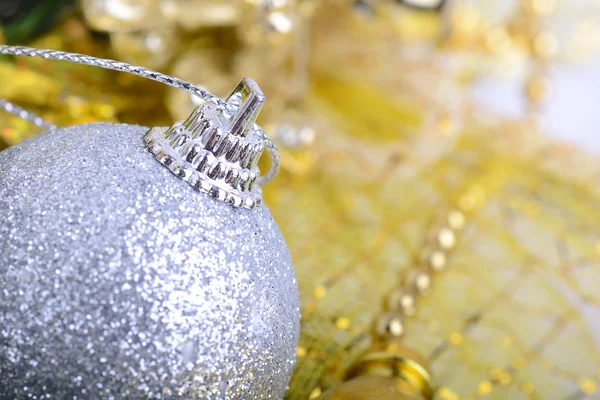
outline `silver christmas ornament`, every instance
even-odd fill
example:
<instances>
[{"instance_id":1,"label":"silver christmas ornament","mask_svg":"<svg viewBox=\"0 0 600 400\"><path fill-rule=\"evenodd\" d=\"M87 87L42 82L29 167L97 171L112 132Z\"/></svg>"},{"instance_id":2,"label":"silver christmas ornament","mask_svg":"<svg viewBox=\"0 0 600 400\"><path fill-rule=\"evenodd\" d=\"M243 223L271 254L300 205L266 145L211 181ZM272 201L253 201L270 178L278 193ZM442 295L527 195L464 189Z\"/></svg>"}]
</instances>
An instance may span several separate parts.
<instances>
[{"instance_id":1,"label":"silver christmas ornament","mask_svg":"<svg viewBox=\"0 0 600 400\"><path fill-rule=\"evenodd\" d=\"M288 249L268 209L260 204L257 161L263 149L264 133L253 123L264 99L253 81L245 80L225 105L204 105L186 121L167 129L99 123L51 130L0 153L0 399L282 399L292 370L299 330L298 292Z\"/></svg>"}]
</instances>

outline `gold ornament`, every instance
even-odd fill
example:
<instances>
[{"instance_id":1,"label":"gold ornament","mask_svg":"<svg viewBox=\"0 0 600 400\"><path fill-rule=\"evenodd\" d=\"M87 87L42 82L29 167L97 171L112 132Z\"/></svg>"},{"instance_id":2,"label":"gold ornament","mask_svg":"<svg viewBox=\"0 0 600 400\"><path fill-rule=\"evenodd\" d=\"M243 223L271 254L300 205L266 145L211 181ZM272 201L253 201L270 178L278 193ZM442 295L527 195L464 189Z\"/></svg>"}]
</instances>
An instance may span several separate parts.
<instances>
[{"instance_id":1,"label":"gold ornament","mask_svg":"<svg viewBox=\"0 0 600 400\"><path fill-rule=\"evenodd\" d=\"M375 376L364 376L344 383L338 387L329 391L317 398L320 400L415 400L426 399L425 397L413 394L411 389L406 387L406 383L402 380L398 378L390 378Z\"/></svg>"},{"instance_id":2,"label":"gold ornament","mask_svg":"<svg viewBox=\"0 0 600 400\"><path fill-rule=\"evenodd\" d=\"M165 19L161 11L158 0L80 0L81 8L88 24L94 29L104 31L119 32L140 30L152 25L161 25Z\"/></svg>"},{"instance_id":3,"label":"gold ornament","mask_svg":"<svg viewBox=\"0 0 600 400\"><path fill-rule=\"evenodd\" d=\"M288 137L293 133L296 141L306 141L307 124L296 125L294 133L290 128L294 118L289 118L290 109L300 108L307 89L308 57L308 20L319 3L312 0L147 0L140 2L128 0L79 0L85 20L91 28L107 33L111 39L112 49L121 60L151 68L159 69L205 87L217 94L226 95L229 87L236 84L241 76L251 76L258 81L270 100L263 111L262 120L275 126L282 125ZM192 97L174 90L169 92L167 105L174 118L184 118L198 105Z\"/></svg>"},{"instance_id":4,"label":"gold ornament","mask_svg":"<svg viewBox=\"0 0 600 400\"><path fill-rule=\"evenodd\" d=\"M433 398L433 391L431 377L427 369L425 360L417 354L403 347L396 339L373 347L349 371L346 377L347 381L339 386L324 393L318 400L369 400L373 399L390 400L429 400Z\"/></svg>"}]
</instances>

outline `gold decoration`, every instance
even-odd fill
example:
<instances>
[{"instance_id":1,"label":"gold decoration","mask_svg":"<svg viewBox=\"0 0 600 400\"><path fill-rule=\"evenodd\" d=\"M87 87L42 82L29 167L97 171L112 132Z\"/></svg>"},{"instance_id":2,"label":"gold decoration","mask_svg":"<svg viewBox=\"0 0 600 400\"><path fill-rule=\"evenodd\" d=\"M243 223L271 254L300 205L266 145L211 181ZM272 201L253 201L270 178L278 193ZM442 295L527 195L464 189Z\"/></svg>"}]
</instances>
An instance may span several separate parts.
<instances>
[{"instance_id":1,"label":"gold decoration","mask_svg":"<svg viewBox=\"0 0 600 400\"><path fill-rule=\"evenodd\" d=\"M438 245L444 250L451 250L455 246L456 242L456 238L454 232L449 228L443 228L438 232L437 237Z\"/></svg>"},{"instance_id":2,"label":"gold decoration","mask_svg":"<svg viewBox=\"0 0 600 400\"><path fill-rule=\"evenodd\" d=\"M447 263L447 257L445 253L441 250L435 250L430 253L428 263L429 261L429 266L435 271L440 271L444 269L446 267Z\"/></svg>"},{"instance_id":3,"label":"gold decoration","mask_svg":"<svg viewBox=\"0 0 600 400\"><path fill-rule=\"evenodd\" d=\"M416 312L416 294L411 291L407 289L398 289L391 293L388 299L388 308L391 310L397 310L403 315L408 317L413 316Z\"/></svg>"},{"instance_id":4,"label":"gold decoration","mask_svg":"<svg viewBox=\"0 0 600 400\"><path fill-rule=\"evenodd\" d=\"M128 0L79 0L86 22L93 28L108 33L116 57L127 62L165 70L171 74L205 87L217 95L226 95L228 88L235 85L242 76L252 76L259 84L269 99L262 113L263 122L286 125L289 129L289 111L300 106L308 85L306 80L308 51L307 19L313 12L318 2L310 0L145 0L140 2ZM184 118L197 106L196 100L189 95L175 89L169 91L168 107L175 118ZM307 135L306 126L300 124L298 135Z\"/></svg>"},{"instance_id":5,"label":"gold decoration","mask_svg":"<svg viewBox=\"0 0 600 400\"><path fill-rule=\"evenodd\" d=\"M317 398L320 400L414 400L426 399L425 397L413 394L411 389L406 387L406 383L400 379L392 378L364 376L344 383L338 387L329 391Z\"/></svg>"},{"instance_id":6,"label":"gold decoration","mask_svg":"<svg viewBox=\"0 0 600 400\"><path fill-rule=\"evenodd\" d=\"M432 292L432 278L428 270L424 268L420 268L410 272L407 278L406 284L415 289L418 294L422 295L426 295Z\"/></svg>"},{"instance_id":7,"label":"gold decoration","mask_svg":"<svg viewBox=\"0 0 600 400\"><path fill-rule=\"evenodd\" d=\"M379 318L376 325L376 330L378 335L382 336L401 337L404 333L404 322L401 315L394 313L383 313Z\"/></svg>"},{"instance_id":8,"label":"gold decoration","mask_svg":"<svg viewBox=\"0 0 600 400\"><path fill-rule=\"evenodd\" d=\"M327 33L338 50L319 44L317 71L323 77L315 81L312 105L320 116L316 136L313 162L302 176L286 172L265 196L292 247L302 296L303 330L300 345L308 354L299 359L287 398L304 399L335 387L345 391L354 381L343 383L346 372L370 351L372 325L389 308L388 300L403 284L409 272L420 268L421 257L440 250L445 258L444 274L432 274L434 286L427 297L419 297L416 314L403 318L401 343L427 358L439 397L452 400L481 397L499 399L535 396L542 398L566 398L580 390L581 376L595 381L600 352L577 301L586 301L600 283L595 222L600 217L594 205L600 201L600 192L592 178L599 170L595 162L564 147L548 144L525 124L499 120L464 102L458 92L453 93L454 117L462 122L454 135L444 136L423 126L437 121L428 119L423 113L440 114L441 105L416 85L409 86L373 53L386 50L385 40L375 35L363 39L354 37L347 25L343 40L334 30ZM436 233L448 228L455 238L448 252L437 246ZM347 42L372 41L372 58L363 46L361 53L343 46ZM342 315L352 321L351 329L340 330L334 322ZM311 204L305 212L288 214L289 206ZM337 59L346 59L343 71L326 68ZM576 273L578 258L590 266ZM556 244L569 247L568 253L557 253ZM413 105L422 100L422 113ZM552 368L541 367L546 360ZM562 282L559 288L550 282Z\"/></svg>"},{"instance_id":9,"label":"gold decoration","mask_svg":"<svg viewBox=\"0 0 600 400\"><path fill-rule=\"evenodd\" d=\"M161 25L164 20L164 16L157 0L81 0L81 8L88 24L93 28L97 30L108 31L137 31L152 25Z\"/></svg>"},{"instance_id":10,"label":"gold decoration","mask_svg":"<svg viewBox=\"0 0 600 400\"><path fill-rule=\"evenodd\" d=\"M371 349L366 356L350 369L347 377L348 381L322 395L319 400L368 400L372 399L391 400L429 400L433 398L433 389L430 375L425 366L426 362L413 352L404 348L396 341L391 341Z\"/></svg>"}]
</instances>

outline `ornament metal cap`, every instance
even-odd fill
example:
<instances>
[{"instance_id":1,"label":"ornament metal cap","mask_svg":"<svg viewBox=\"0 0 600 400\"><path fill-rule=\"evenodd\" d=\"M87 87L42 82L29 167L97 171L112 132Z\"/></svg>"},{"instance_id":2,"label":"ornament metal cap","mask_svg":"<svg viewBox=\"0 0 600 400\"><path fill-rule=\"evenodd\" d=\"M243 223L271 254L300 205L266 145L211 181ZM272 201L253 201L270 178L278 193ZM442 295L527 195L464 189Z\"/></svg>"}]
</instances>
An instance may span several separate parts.
<instances>
[{"instance_id":1,"label":"ornament metal cap","mask_svg":"<svg viewBox=\"0 0 600 400\"><path fill-rule=\"evenodd\" d=\"M244 78L226 100L225 105L204 104L196 108L186 120L177 122L169 128L157 127L150 129L144 137L147 147L160 163L167 167L171 172L197 189L233 206L252 209L262 204L262 191L257 183L260 173L257 164L265 146L264 141L265 135L263 131L255 122L265 100L265 96L255 81L249 78Z\"/></svg>"}]
</instances>

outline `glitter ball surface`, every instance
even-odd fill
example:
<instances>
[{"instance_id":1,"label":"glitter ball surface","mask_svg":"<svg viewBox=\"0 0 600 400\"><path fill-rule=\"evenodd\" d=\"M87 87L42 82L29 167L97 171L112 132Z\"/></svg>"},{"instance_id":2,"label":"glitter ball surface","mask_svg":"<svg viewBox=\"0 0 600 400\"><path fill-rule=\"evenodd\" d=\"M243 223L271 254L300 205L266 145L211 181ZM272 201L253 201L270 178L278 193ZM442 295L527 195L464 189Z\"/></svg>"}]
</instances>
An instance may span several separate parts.
<instances>
[{"instance_id":1,"label":"glitter ball surface","mask_svg":"<svg viewBox=\"0 0 600 400\"><path fill-rule=\"evenodd\" d=\"M147 128L127 125L89 124L45 132L0 154L0 399L229 399L282 398L293 367L299 330L298 290L288 249L267 207L250 210L236 209L196 191L157 162L144 146L142 138Z\"/></svg>"}]
</instances>

